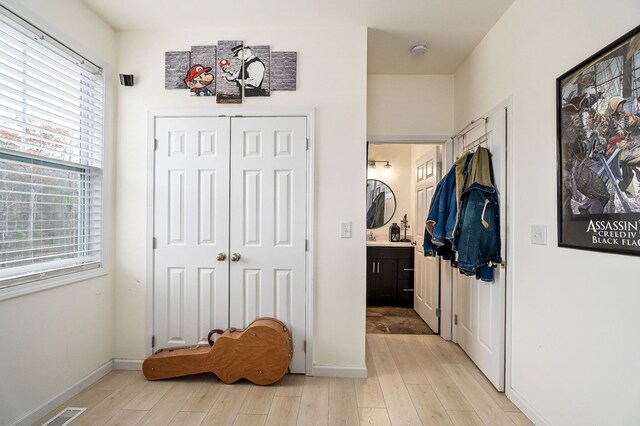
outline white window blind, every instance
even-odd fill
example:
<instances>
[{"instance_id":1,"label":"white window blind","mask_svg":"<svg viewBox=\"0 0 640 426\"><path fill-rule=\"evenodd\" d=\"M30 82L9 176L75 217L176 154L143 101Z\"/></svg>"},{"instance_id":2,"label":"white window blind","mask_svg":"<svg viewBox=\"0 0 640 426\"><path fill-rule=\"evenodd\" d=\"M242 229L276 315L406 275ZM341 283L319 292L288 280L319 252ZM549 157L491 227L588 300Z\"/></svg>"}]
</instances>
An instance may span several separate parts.
<instances>
[{"instance_id":1,"label":"white window blind","mask_svg":"<svg viewBox=\"0 0 640 426\"><path fill-rule=\"evenodd\" d=\"M56 275L65 274L102 266L102 212L104 124L104 80L101 69L57 41L0 6L0 289Z\"/></svg>"}]
</instances>

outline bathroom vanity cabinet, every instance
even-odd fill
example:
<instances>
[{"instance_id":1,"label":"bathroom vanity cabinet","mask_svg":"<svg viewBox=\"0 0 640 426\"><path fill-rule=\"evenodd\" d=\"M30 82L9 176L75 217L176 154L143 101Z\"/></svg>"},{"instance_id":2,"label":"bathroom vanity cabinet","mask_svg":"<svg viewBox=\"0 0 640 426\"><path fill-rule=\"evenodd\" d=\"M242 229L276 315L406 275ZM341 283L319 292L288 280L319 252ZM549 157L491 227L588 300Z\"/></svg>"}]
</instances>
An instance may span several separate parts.
<instances>
[{"instance_id":1,"label":"bathroom vanity cabinet","mask_svg":"<svg viewBox=\"0 0 640 426\"><path fill-rule=\"evenodd\" d=\"M367 305L374 306L413 306L414 274L414 247L408 243L368 244L367 249Z\"/></svg>"}]
</instances>

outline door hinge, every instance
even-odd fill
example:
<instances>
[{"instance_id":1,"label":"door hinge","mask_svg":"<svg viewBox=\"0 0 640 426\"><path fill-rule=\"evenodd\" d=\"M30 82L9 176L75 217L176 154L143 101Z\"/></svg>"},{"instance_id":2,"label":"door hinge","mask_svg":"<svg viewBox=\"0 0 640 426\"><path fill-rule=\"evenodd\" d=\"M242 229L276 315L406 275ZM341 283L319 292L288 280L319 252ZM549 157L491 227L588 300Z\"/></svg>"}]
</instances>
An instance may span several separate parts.
<instances>
[{"instance_id":1,"label":"door hinge","mask_svg":"<svg viewBox=\"0 0 640 426\"><path fill-rule=\"evenodd\" d=\"M154 150L155 152L158 148L158 139L154 139Z\"/></svg>"},{"instance_id":2,"label":"door hinge","mask_svg":"<svg viewBox=\"0 0 640 426\"><path fill-rule=\"evenodd\" d=\"M306 354L307 346L307 342L306 339L303 343L303 352L305 352Z\"/></svg>"},{"instance_id":3,"label":"door hinge","mask_svg":"<svg viewBox=\"0 0 640 426\"><path fill-rule=\"evenodd\" d=\"M457 325L458 323L458 318L457 314L454 314L454 325Z\"/></svg>"},{"instance_id":4,"label":"door hinge","mask_svg":"<svg viewBox=\"0 0 640 426\"><path fill-rule=\"evenodd\" d=\"M155 346L155 336L152 336L151 341L151 345L153 349Z\"/></svg>"},{"instance_id":5,"label":"door hinge","mask_svg":"<svg viewBox=\"0 0 640 426\"><path fill-rule=\"evenodd\" d=\"M309 251L309 240L305 240L305 251Z\"/></svg>"},{"instance_id":6,"label":"door hinge","mask_svg":"<svg viewBox=\"0 0 640 426\"><path fill-rule=\"evenodd\" d=\"M308 137L306 140L306 150L309 150L310 146L310 140Z\"/></svg>"},{"instance_id":7,"label":"door hinge","mask_svg":"<svg viewBox=\"0 0 640 426\"><path fill-rule=\"evenodd\" d=\"M152 248L155 249L157 248L157 238L155 237L153 237L152 242Z\"/></svg>"},{"instance_id":8,"label":"door hinge","mask_svg":"<svg viewBox=\"0 0 640 426\"><path fill-rule=\"evenodd\" d=\"M440 308L436 308L435 311L436 318L437 317L441 317L441 310Z\"/></svg>"}]
</instances>

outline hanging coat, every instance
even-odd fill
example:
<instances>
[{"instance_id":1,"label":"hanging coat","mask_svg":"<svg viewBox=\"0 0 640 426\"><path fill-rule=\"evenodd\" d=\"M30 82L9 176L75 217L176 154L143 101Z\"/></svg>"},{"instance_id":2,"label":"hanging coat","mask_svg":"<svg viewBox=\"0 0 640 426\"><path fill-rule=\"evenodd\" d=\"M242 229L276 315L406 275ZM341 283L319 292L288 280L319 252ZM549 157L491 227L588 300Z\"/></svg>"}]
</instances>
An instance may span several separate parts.
<instances>
[{"instance_id":1,"label":"hanging coat","mask_svg":"<svg viewBox=\"0 0 640 426\"><path fill-rule=\"evenodd\" d=\"M468 275L474 275L484 281L493 281L494 272L493 267L502 262L501 255L500 224L498 194L495 186L494 177L489 150L479 146L469 163L460 205L460 221L457 232L455 247L457 251L457 266L461 273Z\"/></svg>"},{"instance_id":2,"label":"hanging coat","mask_svg":"<svg viewBox=\"0 0 640 426\"><path fill-rule=\"evenodd\" d=\"M455 249L455 236L459 221L460 201L464 185L465 178L464 174L472 155L468 153L460 157L454 164L452 168L437 185L431 203L425 223L424 244L424 254L430 256L440 255L447 259L451 258Z\"/></svg>"}]
</instances>

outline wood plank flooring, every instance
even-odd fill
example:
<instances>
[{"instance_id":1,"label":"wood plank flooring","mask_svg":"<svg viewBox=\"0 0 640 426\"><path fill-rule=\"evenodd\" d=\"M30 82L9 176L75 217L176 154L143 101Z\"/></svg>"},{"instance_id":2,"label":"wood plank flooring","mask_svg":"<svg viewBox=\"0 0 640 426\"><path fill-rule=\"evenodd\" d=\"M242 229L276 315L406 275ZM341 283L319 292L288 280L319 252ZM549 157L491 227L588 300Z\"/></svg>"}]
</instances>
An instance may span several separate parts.
<instances>
[{"instance_id":1,"label":"wood plank flooring","mask_svg":"<svg viewBox=\"0 0 640 426\"><path fill-rule=\"evenodd\" d=\"M41 425L66 406L88 407L86 411L74 421L72 425L302 425L526 425L532 424L504 395L496 390L458 346L437 336L367 334L367 378L357 379L316 377L289 375L273 386L263 387L244 381L227 386L211 374L153 382L146 381L140 371L114 371L46 416L37 424Z\"/></svg>"}]
</instances>

